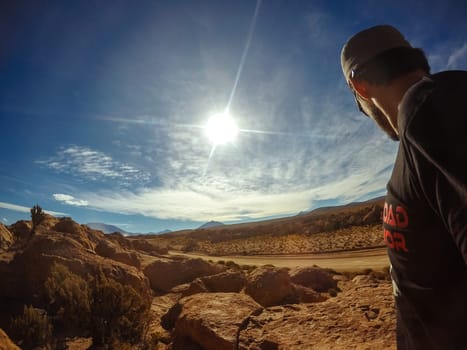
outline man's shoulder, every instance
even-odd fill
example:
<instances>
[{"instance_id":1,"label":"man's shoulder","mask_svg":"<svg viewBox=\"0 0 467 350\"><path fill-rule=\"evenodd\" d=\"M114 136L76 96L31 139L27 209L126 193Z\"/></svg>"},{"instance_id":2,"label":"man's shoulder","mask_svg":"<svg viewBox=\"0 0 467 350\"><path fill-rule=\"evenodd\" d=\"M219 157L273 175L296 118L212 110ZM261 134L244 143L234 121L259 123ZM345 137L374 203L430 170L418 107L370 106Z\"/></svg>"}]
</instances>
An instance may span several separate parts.
<instances>
[{"instance_id":1,"label":"man's shoulder","mask_svg":"<svg viewBox=\"0 0 467 350\"><path fill-rule=\"evenodd\" d=\"M443 136L438 133L443 130L456 133L453 127L459 131L467 132L466 128L467 118L467 71L444 71L425 78L408 91L401 104L399 115L399 123L402 133L417 133L422 132L421 128L426 131L432 128L433 135Z\"/></svg>"},{"instance_id":2,"label":"man's shoulder","mask_svg":"<svg viewBox=\"0 0 467 350\"><path fill-rule=\"evenodd\" d=\"M461 70L451 70L447 71L444 71L436 73L430 76L430 77L435 83L440 84L449 84L456 83L467 84L467 71Z\"/></svg>"}]
</instances>

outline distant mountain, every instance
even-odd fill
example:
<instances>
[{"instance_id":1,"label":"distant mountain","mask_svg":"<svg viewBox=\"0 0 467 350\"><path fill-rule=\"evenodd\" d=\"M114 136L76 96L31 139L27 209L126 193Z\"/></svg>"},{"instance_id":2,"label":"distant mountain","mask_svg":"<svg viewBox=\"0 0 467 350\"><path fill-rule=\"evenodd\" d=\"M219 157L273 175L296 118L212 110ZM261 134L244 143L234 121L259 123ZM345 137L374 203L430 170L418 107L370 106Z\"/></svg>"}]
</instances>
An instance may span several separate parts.
<instances>
[{"instance_id":1,"label":"distant mountain","mask_svg":"<svg viewBox=\"0 0 467 350\"><path fill-rule=\"evenodd\" d=\"M157 232L157 234L163 234L173 232L171 230L167 229Z\"/></svg>"},{"instance_id":2,"label":"distant mountain","mask_svg":"<svg viewBox=\"0 0 467 350\"><path fill-rule=\"evenodd\" d=\"M220 222L214 221L210 221L200 226L198 229L203 229L215 227L221 226L225 226L226 225Z\"/></svg>"},{"instance_id":3,"label":"distant mountain","mask_svg":"<svg viewBox=\"0 0 467 350\"><path fill-rule=\"evenodd\" d=\"M116 226L102 223L87 223L86 225L92 229L97 230L99 230L107 234L117 232L121 232L119 233L127 235L130 234L130 233Z\"/></svg>"}]
</instances>

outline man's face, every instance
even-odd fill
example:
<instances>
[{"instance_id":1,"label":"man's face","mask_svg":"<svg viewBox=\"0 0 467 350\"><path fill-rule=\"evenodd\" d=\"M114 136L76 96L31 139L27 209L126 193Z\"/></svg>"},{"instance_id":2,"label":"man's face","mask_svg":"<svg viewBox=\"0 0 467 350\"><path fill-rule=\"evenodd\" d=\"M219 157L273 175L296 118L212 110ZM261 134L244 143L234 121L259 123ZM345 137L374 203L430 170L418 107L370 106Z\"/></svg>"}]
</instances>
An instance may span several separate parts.
<instances>
[{"instance_id":1,"label":"man's face","mask_svg":"<svg viewBox=\"0 0 467 350\"><path fill-rule=\"evenodd\" d=\"M367 113L370 118L374 120L377 125L389 136L392 140L397 141L400 139L389 122L387 118L379 108L370 100L365 100L361 98L357 97L358 100L363 110Z\"/></svg>"}]
</instances>

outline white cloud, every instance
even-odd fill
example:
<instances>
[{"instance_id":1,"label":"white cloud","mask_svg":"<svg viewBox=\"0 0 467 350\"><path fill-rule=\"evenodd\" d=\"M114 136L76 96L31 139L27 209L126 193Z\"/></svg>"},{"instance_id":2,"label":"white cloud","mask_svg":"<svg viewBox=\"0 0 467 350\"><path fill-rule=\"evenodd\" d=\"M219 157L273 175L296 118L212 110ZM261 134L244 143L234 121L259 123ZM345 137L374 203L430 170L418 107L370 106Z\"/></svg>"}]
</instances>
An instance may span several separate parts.
<instances>
[{"instance_id":1,"label":"white cloud","mask_svg":"<svg viewBox=\"0 0 467 350\"><path fill-rule=\"evenodd\" d=\"M64 194L53 194L54 199L58 201L62 202L69 205L76 206L87 206L88 204L89 203L85 200L79 200L70 195Z\"/></svg>"},{"instance_id":2,"label":"white cloud","mask_svg":"<svg viewBox=\"0 0 467 350\"><path fill-rule=\"evenodd\" d=\"M142 189L134 193L128 191L119 193L109 192L89 193L85 195L90 207L100 210L128 214L141 214L146 216L167 219L176 219L202 221L216 220L225 221L233 221L245 219L258 219L269 216L294 214L312 207L314 201L332 198L338 198L343 203L362 199L369 193L383 191L390 170L381 168L377 165L371 173L360 171L334 182L306 189L304 188L295 190L287 189L282 192L278 190L269 192L265 188L256 190L240 189L227 191L205 185L197 184L184 188L168 189Z\"/></svg>"},{"instance_id":3,"label":"white cloud","mask_svg":"<svg viewBox=\"0 0 467 350\"><path fill-rule=\"evenodd\" d=\"M30 207L28 207L12 204L10 203L0 202L0 208L2 208L14 211L26 213L30 213ZM69 214L58 212L45 210L44 208L44 212L54 216L66 216Z\"/></svg>"},{"instance_id":4,"label":"white cloud","mask_svg":"<svg viewBox=\"0 0 467 350\"><path fill-rule=\"evenodd\" d=\"M64 173L77 176L82 177L88 180L101 180L110 179L118 181L123 184L136 183L143 183L149 181L150 174L127 164L122 163L101 152L85 147L73 145L66 148L62 148L56 155L46 160L40 160L35 162L44 165L60 173Z\"/></svg>"},{"instance_id":5,"label":"white cloud","mask_svg":"<svg viewBox=\"0 0 467 350\"><path fill-rule=\"evenodd\" d=\"M175 122L184 123L175 117L163 133L163 144L158 143L161 137L154 137L148 140L149 144L143 147L144 151L164 148L153 158L158 160L154 170L160 182L158 187L137 187L123 191L81 191L81 198L86 200L91 208L104 211L128 214L141 214L149 217L201 221L215 220L230 221L245 219L260 219L267 216L290 215L314 207L314 203L322 200L337 199L341 204L364 199L371 193L383 194L395 156L396 144L386 138L369 119L358 116L351 95L344 85L336 89L339 94L326 98L314 98L312 93L292 98L300 102L292 114L283 114L288 93L286 87L292 85L294 74L284 69L277 76L283 78L281 84L273 78L260 84L264 84L255 97L255 106L242 105L239 101L232 112L241 129L268 131L264 133L241 132L235 145L229 145L216 148L205 174L211 147L199 128L181 127L174 126Z\"/></svg>"},{"instance_id":6,"label":"white cloud","mask_svg":"<svg viewBox=\"0 0 467 350\"><path fill-rule=\"evenodd\" d=\"M455 49L453 53L449 56L448 61L447 68L450 69L465 69L467 66L467 42L465 43L464 43L462 47Z\"/></svg>"},{"instance_id":7,"label":"white cloud","mask_svg":"<svg viewBox=\"0 0 467 350\"><path fill-rule=\"evenodd\" d=\"M2 218L2 220L4 223L8 223L8 219L6 218Z\"/></svg>"}]
</instances>

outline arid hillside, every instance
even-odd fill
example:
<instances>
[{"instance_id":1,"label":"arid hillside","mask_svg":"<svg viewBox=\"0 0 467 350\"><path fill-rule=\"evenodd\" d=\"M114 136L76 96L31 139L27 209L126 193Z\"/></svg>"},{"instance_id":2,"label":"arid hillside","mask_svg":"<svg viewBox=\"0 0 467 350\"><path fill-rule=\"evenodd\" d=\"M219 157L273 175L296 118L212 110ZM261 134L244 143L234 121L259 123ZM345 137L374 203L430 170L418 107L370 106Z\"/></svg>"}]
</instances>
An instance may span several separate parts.
<instances>
[{"instance_id":1,"label":"arid hillside","mask_svg":"<svg viewBox=\"0 0 467 350\"><path fill-rule=\"evenodd\" d=\"M384 243L381 226L381 215L383 207L383 199L379 198L370 201L343 206L317 209L309 213L280 219L235 225L227 225L203 229L182 231L159 235L144 236L144 238L156 246L165 247L170 250L175 250L187 252L193 251L200 252L210 255L248 255L271 254L293 254L316 253L377 247L383 247Z\"/></svg>"},{"instance_id":2,"label":"arid hillside","mask_svg":"<svg viewBox=\"0 0 467 350\"><path fill-rule=\"evenodd\" d=\"M271 253L336 251L342 249L353 255L352 249L382 245L376 233L381 205L378 201L339 208L322 210L292 218L155 236L125 237L120 234L105 234L75 222L70 218L57 218L35 211L31 221L21 221L9 226L0 225L0 347L28 349L83 349L242 350L278 349L283 350L334 349L395 349L395 317L388 269L338 272L316 266L277 267L272 265L240 265L230 261L213 262L209 259L191 258L172 254L168 249L198 250L213 254L260 254Z\"/></svg>"}]
</instances>

